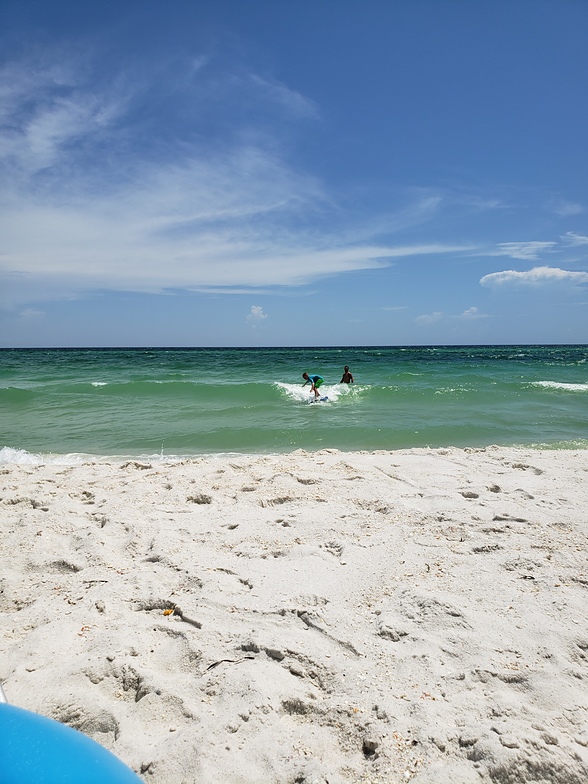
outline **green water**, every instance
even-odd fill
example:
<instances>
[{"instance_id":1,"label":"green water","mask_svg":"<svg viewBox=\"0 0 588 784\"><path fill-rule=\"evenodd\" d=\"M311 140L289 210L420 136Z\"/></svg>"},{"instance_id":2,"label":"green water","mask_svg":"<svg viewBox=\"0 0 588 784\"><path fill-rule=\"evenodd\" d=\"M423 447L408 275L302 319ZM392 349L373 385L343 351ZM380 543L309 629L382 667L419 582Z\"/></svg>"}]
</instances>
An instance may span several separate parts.
<instances>
[{"instance_id":1,"label":"green water","mask_svg":"<svg viewBox=\"0 0 588 784\"><path fill-rule=\"evenodd\" d=\"M106 456L180 456L224 452L283 452L298 449L337 448L343 450L393 449L428 446L536 445L551 448L588 448L588 346L470 346L466 347L365 347L254 349L0 349L0 461L76 454ZM326 381L320 392L330 397L326 403L310 404L309 386L303 389L302 371L321 374ZM350 365L356 384L338 384L345 364Z\"/></svg>"}]
</instances>

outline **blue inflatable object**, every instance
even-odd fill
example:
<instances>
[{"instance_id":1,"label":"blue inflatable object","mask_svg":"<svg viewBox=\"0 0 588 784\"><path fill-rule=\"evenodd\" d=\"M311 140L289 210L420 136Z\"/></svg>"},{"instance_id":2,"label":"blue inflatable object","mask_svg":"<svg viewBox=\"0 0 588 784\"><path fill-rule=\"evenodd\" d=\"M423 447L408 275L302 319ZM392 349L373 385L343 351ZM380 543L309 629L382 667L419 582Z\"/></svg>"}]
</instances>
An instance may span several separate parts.
<instances>
[{"instance_id":1,"label":"blue inflatable object","mask_svg":"<svg viewBox=\"0 0 588 784\"><path fill-rule=\"evenodd\" d=\"M109 751L82 733L51 719L2 702L0 706L0 783L5 784L142 784L141 779Z\"/></svg>"}]
</instances>

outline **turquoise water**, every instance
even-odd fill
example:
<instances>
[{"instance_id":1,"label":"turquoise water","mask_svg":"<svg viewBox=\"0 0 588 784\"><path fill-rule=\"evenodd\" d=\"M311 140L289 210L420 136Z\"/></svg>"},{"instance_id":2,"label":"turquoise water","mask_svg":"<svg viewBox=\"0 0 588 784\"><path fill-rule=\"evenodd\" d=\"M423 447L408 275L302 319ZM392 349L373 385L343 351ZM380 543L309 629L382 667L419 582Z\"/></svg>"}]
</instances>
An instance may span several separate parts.
<instances>
[{"instance_id":1,"label":"turquoise water","mask_svg":"<svg viewBox=\"0 0 588 784\"><path fill-rule=\"evenodd\" d=\"M173 457L226 452L286 452L296 449L385 450L429 446L533 445L549 448L588 448L588 346L385 347L230 349L0 349L0 461L54 459L66 455ZM321 393L330 397L326 403L310 404L309 387L302 388L304 370L325 377ZM339 385L345 363L349 365L357 383L353 385Z\"/></svg>"}]
</instances>

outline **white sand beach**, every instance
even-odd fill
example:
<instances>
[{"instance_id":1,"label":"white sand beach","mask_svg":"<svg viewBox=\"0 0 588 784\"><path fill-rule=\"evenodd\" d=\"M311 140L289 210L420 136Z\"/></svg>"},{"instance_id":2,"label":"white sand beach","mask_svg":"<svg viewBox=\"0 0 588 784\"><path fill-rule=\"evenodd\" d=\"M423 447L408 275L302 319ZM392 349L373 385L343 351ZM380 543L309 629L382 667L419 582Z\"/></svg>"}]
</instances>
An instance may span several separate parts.
<instances>
[{"instance_id":1,"label":"white sand beach","mask_svg":"<svg viewBox=\"0 0 588 784\"><path fill-rule=\"evenodd\" d=\"M150 784L318 784L412 782L416 784L541 783L584 784L588 781L588 451L547 451L492 447L357 453L329 451L272 455L206 457L173 464L141 462L2 466L0 500L2 534L0 676L8 701L79 728L114 752Z\"/></svg>"}]
</instances>

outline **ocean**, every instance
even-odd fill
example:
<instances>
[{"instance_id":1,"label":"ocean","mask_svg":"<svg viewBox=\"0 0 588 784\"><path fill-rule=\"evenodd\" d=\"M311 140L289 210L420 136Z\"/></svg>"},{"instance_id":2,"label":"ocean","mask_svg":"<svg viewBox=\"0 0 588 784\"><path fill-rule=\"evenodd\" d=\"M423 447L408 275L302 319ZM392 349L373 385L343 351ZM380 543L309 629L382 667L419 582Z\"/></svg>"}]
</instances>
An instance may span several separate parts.
<instances>
[{"instance_id":1,"label":"ocean","mask_svg":"<svg viewBox=\"0 0 588 784\"><path fill-rule=\"evenodd\" d=\"M75 462L90 458L111 459L141 458L171 460L218 453L282 453L299 449L380 450L450 446L480 448L491 444L556 449L588 449L588 345L462 346L274 348L0 349L0 462ZM325 403L314 403L301 375L305 371L325 377L320 393L329 397ZM356 381L353 385L339 384L345 365L349 365Z\"/></svg>"}]
</instances>

